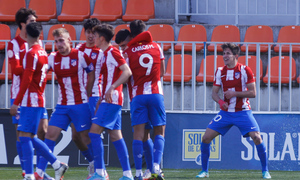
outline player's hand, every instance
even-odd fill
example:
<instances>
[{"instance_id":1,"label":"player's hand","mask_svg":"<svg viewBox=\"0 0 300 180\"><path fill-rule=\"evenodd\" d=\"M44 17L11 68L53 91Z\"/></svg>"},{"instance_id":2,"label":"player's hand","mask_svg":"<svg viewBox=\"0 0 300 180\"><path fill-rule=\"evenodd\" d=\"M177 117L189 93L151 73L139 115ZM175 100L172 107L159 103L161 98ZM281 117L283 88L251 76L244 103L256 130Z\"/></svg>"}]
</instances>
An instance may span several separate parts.
<instances>
[{"instance_id":1,"label":"player's hand","mask_svg":"<svg viewBox=\"0 0 300 180\"><path fill-rule=\"evenodd\" d=\"M105 101L108 103L112 103L112 95L114 91L114 88L112 87L111 86L107 92L106 91L105 97Z\"/></svg>"},{"instance_id":2,"label":"player's hand","mask_svg":"<svg viewBox=\"0 0 300 180\"><path fill-rule=\"evenodd\" d=\"M231 99L231 98L236 96L236 92L234 91L229 90L225 92L224 93L224 97L225 95L226 99Z\"/></svg>"},{"instance_id":3,"label":"player's hand","mask_svg":"<svg viewBox=\"0 0 300 180\"><path fill-rule=\"evenodd\" d=\"M13 104L10 109L10 113L12 116L16 116L17 115L18 107L18 106Z\"/></svg>"},{"instance_id":4,"label":"player's hand","mask_svg":"<svg viewBox=\"0 0 300 180\"><path fill-rule=\"evenodd\" d=\"M228 103L224 101L223 101L221 98L218 102L220 106L221 109L223 110L227 110L228 108Z\"/></svg>"}]
</instances>

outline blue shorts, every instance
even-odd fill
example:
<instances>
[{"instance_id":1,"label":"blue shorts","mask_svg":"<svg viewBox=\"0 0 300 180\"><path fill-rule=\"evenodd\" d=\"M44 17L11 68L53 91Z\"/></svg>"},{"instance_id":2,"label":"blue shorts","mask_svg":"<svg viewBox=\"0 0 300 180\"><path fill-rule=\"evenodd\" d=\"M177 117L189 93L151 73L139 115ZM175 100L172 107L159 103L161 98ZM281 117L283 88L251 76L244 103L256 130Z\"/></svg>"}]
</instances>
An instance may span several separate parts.
<instances>
[{"instance_id":1,"label":"blue shorts","mask_svg":"<svg viewBox=\"0 0 300 180\"><path fill-rule=\"evenodd\" d=\"M131 124L132 126L140 124L148 123L149 121L152 126L159 126L166 125L166 116L164 104L164 99L162 95L160 94L150 94L148 95L139 95L133 98L131 104Z\"/></svg>"},{"instance_id":2,"label":"blue shorts","mask_svg":"<svg viewBox=\"0 0 300 180\"><path fill-rule=\"evenodd\" d=\"M89 97L89 102L88 103L90 108L91 114L92 119L95 115L95 112L97 103L100 98L98 97Z\"/></svg>"},{"instance_id":3,"label":"blue shorts","mask_svg":"<svg viewBox=\"0 0 300 180\"><path fill-rule=\"evenodd\" d=\"M49 126L55 126L60 128L66 131L70 123L73 123L77 132L79 132L90 129L91 125L91 118L90 109L88 103L82 103L84 104L72 105L56 105L56 106L53 113L52 112L51 118L49 122Z\"/></svg>"},{"instance_id":4,"label":"blue shorts","mask_svg":"<svg viewBox=\"0 0 300 180\"><path fill-rule=\"evenodd\" d=\"M44 112L44 109L46 108L38 107L20 107L20 118L17 130L34 134L38 133L37 132L38 127L40 119L40 118Z\"/></svg>"},{"instance_id":5,"label":"blue shorts","mask_svg":"<svg viewBox=\"0 0 300 180\"><path fill-rule=\"evenodd\" d=\"M153 127L151 123L152 122L147 122L145 125L145 129L151 129L149 130L153 129ZM132 106L131 103L133 102L130 102L130 108ZM131 113L130 116L132 117Z\"/></svg>"},{"instance_id":6,"label":"blue shorts","mask_svg":"<svg viewBox=\"0 0 300 180\"><path fill-rule=\"evenodd\" d=\"M18 110L18 114L16 116L12 116L12 123L14 124L18 124L20 116L20 112L19 114L20 110L20 107ZM45 111L41 114L41 118L39 119L48 119L48 114L46 108L43 108L44 110ZM10 99L11 105L13 104L14 100L15 99Z\"/></svg>"},{"instance_id":7,"label":"blue shorts","mask_svg":"<svg viewBox=\"0 0 300 180\"><path fill-rule=\"evenodd\" d=\"M106 103L101 103L95 116L92 121L92 123L96 124L102 127L112 130L120 130L121 128L122 123L121 120L121 110L122 106L114 104Z\"/></svg>"},{"instance_id":8,"label":"blue shorts","mask_svg":"<svg viewBox=\"0 0 300 180\"><path fill-rule=\"evenodd\" d=\"M222 135L225 135L230 128L234 125L238 127L244 138L245 137L249 137L248 133L253 131L257 131L260 132L259 126L258 125L253 115L251 110L234 112L229 112L221 110L220 111L212 120L207 127L218 132Z\"/></svg>"}]
</instances>

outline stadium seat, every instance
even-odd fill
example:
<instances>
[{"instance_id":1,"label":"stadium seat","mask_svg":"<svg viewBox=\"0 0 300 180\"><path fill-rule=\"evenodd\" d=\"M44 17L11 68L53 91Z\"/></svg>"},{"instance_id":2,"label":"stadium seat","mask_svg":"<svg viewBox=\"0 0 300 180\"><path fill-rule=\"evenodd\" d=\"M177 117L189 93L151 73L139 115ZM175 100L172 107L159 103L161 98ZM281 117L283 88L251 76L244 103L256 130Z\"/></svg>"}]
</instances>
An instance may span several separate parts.
<instances>
[{"instance_id":1,"label":"stadium seat","mask_svg":"<svg viewBox=\"0 0 300 180\"><path fill-rule=\"evenodd\" d=\"M20 30L21 29L17 28L15 36L16 37L20 34ZM41 33L40 40L44 40L43 30Z\"/></svg>"},{"instance_id":2,"label":"stadium seat","mask_svg":"<svg viewBox=\"0 0 300 180\"><path fill-rule=\"evenodd\" d=\"M61 14L57 17L58 21L82 21L90 17L90 4L89 0L64 0L63 2Z\"/></svg>"},{"instance_id":3,"label":"stadium seat","mask_svg":"<svg viewBox=\"0 0 300 180\"><path fill-rule=\"evenodd\" d=\"M206 56L206 82L214 82L214 72L215 74L214 65L214 55L210 55ZM203 58L200 65L200 69L198 75L196 77L196 81L199 82L203 82L204 78L204 60ZM225 66L224 65L223 56L221 55L217 55L216 60L217 64L216 68Z\"/></svg>"},{"instance_id":4,"label":"stadium seat","mask_svg":"<svg viewBox=\"0 0 300 180\"><path fill-rule=\"evenodd\" d=\"M205 42L207 39L206 30L204 26L200 25L191 24L189 25L185 25L181 27L179 33L177 42L178 41L196 41ZM192 44L186 43L184 43L184 50L187 51L192 51ZM204 44L202 43L200 44L196 44L196 51L199 51L203 49L204 48ZM182 45L182 43L177 43L174 48L177 51L181 51Z\"/></svg>"},{"instance_id":5,"label":"stadium seat","mask_svg":"<svg viewBox=\"0 0 300 180\"><path fill-rule=\"evenodd\" d=\"M249 54L248 59L248 65L251 69L255 77L257 77L256 74L256 56L250 56ZM238 58L238 62L242 64L246 65L246 56L241 56ZM263 73L263 65L261 59L260 60L260 79L262 79Z\"/></svg>"},{"instance_id":6,"label":"stadium seat","mask_svg":"<svg viewBox=\"0 0 300 180\"><path fill-rule=\"evenodd\" d=\"M119 48L118 45L113 41L115 41L115 37L119 30L120 31L122 29L128 29L130 32L129 24L122 24L117 26L116 26L114 30L115 35L114 36L112 39L113 43L112 41L112 45L118 48Z\"/></svg>"},{"instance_id":7,"label":"stadium seat","mask_svg":"<svg viewBox=\"0 0 300 180\"><path fill-rule=\"evenodd\" d=\"M300 74L297 78L297 83L299 83L300 84L299 80L300 82Z\"/></svg>"},{"instance_id":8,"label":"stadium seat","mask_svg":"<svg viewBox=\"0 0 300 180\"><path fill-rule=\"evenodd\" d=\"M47 40L54 40L54 37L52 35L53 30L60 28L64 28L68 30L70 34L71 40L76 40L76 31L73 25L67 24L57 24L52 26L51 26L49 30ZM47 42L45 45L45 49L51 51L52 49L52 42ZM56 50L56 47L55 48Z\"/></svg>"},{"instance_id":9,"label":"stadium seat","mask_svg":"<svg viewBox=\"0 0 300 180\"><path fill-rule=\"evenodd\" d=\"M122 11L122 0L96 0L93 14L92 13L91 18L96 18L102 21L114 21L118 19L121 19L122 17L123 12Z\"/></svg>"},{"instance_id":10,"label":"stadium seat","mask_svg":"<svg viewBox=\"0 0 300 180\"><path fill-rule=\"evenodd\" d=\"M25 0L0 0L0 21L15 21L15 15L18 10L23 7L26 7Z\"/></svg>"},{"instance_id":11,"label":"stadium seat","mask_svg":"<svg viewBox=\"0 0 300 180\"><path fill-rule=\"evenodd\" d=\"M1 31L0 36L0 40L11 40L11 34L9 26L5 24L0 24L0 33ZM5 42L0 42L0 50L4 50L5 48Z\"/></svg>"},{"instance_id":12,"label":"stadium seat","mask_svg":"<svg viewBox=\"0 0 300 180\"><path fill-rule=\"evenodd\" d=\"M279 32L278 37L277 43L300 43L300 26L285 26L281 28ZM300 52L300 45L292 45L292 52ZM281 45L282 49L282 52L289 52L289 45ZM279 45L277 44L274 48L275 53L276 52L279 52Z\"/></svg>"},{"instance_id":13,"label":"stadium seat","mask_svg":"<svg viewBox=\"0 0 300 180\"><path fill-rule=\"evenodd\" d=\"M278 83L279 81L279 56L274 56L276 57L272 57L270 61L271 65L270 79L270 83ZM281 83L289 83L289 56L282 56L281 65ZM294 59L292 57L292 69L291 78L292 80L296 80L296 64ZM268 69L267 69L265 77L263 77L263 81L264 83L268 83Z\"/></svg>"},{"instance_id":14,"label":"stadium seat","mask_svg":"<svg viewBox=\"0 0 300 180\"><path fill-rule=\"evenodd\" d=\"M132 21L136 19L147 21L151 18L155 18L155 13L154 0L128 0L127 3L126 7L126 11L124 15L122 17L123 21Z\"/></svg>"},{"instance_id":15,"label":"stadium seat","mask_svg":"<svg viewBox=\"0 0 300 180\"><path fill-rule=\"evenodd\" d=\"M173 81L176 82L181 82L181 70L182 66L181 63L182 59L182 55L180 54L176 54L175 56L174 54L174 59L173 63L174 67L173 73ZM192 78L192 56L190 55L185 54L184 57L184 82L187 82L191 80ZM168 61L167 66L166 72L163 78L164 81L170 82L171 80L171 56Z\"/></svg>"},{"instance_id":16,"label":"stadium seat","mask_svg":"<svg viewBox=\"0 0 300 180\"><path fill-rule=\"evenodd\" d=\"M271 28L271 27L263 25L256 25L248 28L245 35L244 42L258 42L273 43L273 32ZM256 52L256 44L248 44L248 51L251 52ZM260 47L260 52L267 52L268 50L268 45L266 44L261 44ZM245 52L246 50L246 46L245 44L241 46L241 51ZM274 45L271 45L271 49L273 46Z\"/></svg>"},{"instance_id":17,"label":"stadium seat","mask_svg":"<svg viewBox=\"0 0 300 180\"><path fill-rule=\"evenodd\" d=\"M215 27L212 33L211 40L211 42L240 42L240 33L239 28L233 25L220 25L216 27ZM211 43L208 47L208 51L214 51L214 43ZM218 52L222 51L221 44L217 43L217 50Z\"/></svg>"},{"instance_id":18,"label":"stadium seat","mask_svg":"<svg viewBox=\"0 0 300 180\"><path fill-rule=\"evenodd\" d=\"M158 25L153 25L148 28L148 30L151 34L153 38L154 41L174 41L174 31L172 26L164 24L156 24ZM171 48L171 43L164 43L163 46L163 50L165 51Z\"/></svg>"},{"instance_id":19,"label":"stadium seat","mask_svg":"<svg viewBox=\"0 0 300 180\"><path fill-rule=\"evenodd\" d=\"M2 69L0 75L0 80L5 80L5 71L6 73L5 69L5 65L6 63L5 62L5 58L2 66ZM11 67L10 63L8 63L8 80L11 80L12 78Z\"/></svg>"},{"instance_id":20,"label":"stadium seat","mask_svg":"<svg viewBox=\"0 0 300 180\"><path fill-rule=\"evenodd\" d=\"M80 36L80 39L79 40L85 41L86 39L85 34L85 30L86 29L82 28Z\"/></svg>"},{"instance_id":21,"label":"stadium seat","mask_svg":"<svg viewBox=\"0 0 300 180\"><path fill-rule=\"evenodd\" d=\"M56 0L30 0L29 4L29 8L34 9L36 11L37 17L38 15L37 21L49 21L51 19L55 19L57 15L56 6Z\"/></svg>"}]
</instances>

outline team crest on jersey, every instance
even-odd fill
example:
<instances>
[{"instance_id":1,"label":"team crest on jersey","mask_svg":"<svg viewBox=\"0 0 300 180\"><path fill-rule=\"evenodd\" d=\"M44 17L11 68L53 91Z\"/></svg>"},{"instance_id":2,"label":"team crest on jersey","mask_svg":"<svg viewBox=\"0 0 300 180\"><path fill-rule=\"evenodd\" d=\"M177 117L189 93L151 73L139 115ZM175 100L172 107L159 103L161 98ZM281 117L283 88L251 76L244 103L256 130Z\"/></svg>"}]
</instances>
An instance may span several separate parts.
<instances>
[{"instance_id":1,"label":"team crest on jersey","mask_svg":"<svg viewBox=\"0 0 300 180\"><path fill-rule=\"evenodd\" d=\"M77 60L75 59L71 59L71 64L72 66L76 66L77 64Z\"/></svg>"},{"instance_id":2,"label":"team crest on jersey","mask_svg":"<svg viewBox=\"0 0 300 180\"><path fill-rule=\"evenodd\" d=\"M97 55L97 53L93 52L92 51L91 58L92 59L96 59Z\"/></svg>"},{"instance_id":3,"label":"team crest on jersey","mask_svg":"<svg viewBox=\"0 0 300 180\"><path fill-rule=\"evenodd\" d=\"M235 78L238 79L240 78L240 72L235 72Z\"/></svg>"}]
</instances>

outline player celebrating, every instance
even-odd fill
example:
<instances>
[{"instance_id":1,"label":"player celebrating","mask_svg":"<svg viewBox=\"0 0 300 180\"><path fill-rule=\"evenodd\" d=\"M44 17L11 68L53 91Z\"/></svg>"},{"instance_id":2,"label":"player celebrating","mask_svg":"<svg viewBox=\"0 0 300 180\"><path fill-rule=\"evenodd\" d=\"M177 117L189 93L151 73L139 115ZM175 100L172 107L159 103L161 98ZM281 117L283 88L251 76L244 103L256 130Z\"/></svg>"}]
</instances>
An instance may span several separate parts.
<instances>
[{"instance_id":1,"label":"player celebrating","mask_svg":"<svg viewBox=\"0 0 300 180\"><path fill-rule=\"evenodd\" d=\"M26 28L28 45L30 49L25 55L23 62L24 71L22 80L18 94L10 110L11 115L17 115L18 106L21 102L20 117L18 128L20 135L19 137L23 154L23 161L26 174L24 180L35 180L33 172L33 146L45 158L50 162L55 170L55 179L59 180L68 168L66 164L59 162L44 142L34 136L37 131L39 121L42 113L44 113L45 103L45 99L44 92L46 84L46 74L48 67L48 61L47 54L43 48L39 44L39 37L42 30L42 26L35 22L27 24Z\"/></svg>"},{"instance_id":2,"label":"player celebrating","mask_svg":"<svg viewBox=\"0 0 300 180\"><path fill-rule=\"evenodd\" d=\"M221 46L223 50L224 67L220 67L216 70L212 92L212 97L214 101L219 103L221 110L213 120L209 124L202 139L201 148L201 154L202 170L196 177L200 178L209 177L208 168L211 142L218 134L225 135L230 128L234 125L238 127L245 138L249 136L254 140L262 166L262 177L268 179L272 178L271 177L268 170L266 148L262 140L259 127L252 113L249 100L248 98L253 98L256 96L255 81L253 74L250 68L237 62L239 51L239 46L231 43L226 43ZM224 99L221 99L218 94L221 87L224 95Z\"/></svg>"},{"instance_id":3,"label":"player celebrating","mask_svg":"<svg viewBox=\"0 0 300 180\"><path fill-rule=\"evenodd\" d=\"M134 129L133 138L133 153L136 169L136 179L142 179L142 164L143 142L145 131L145 125L150 122L154 128L154 147L153 153L154 162L153 160L152 178L159 179L164 179L161 173L160 165L164 147L164 138L166 121L166 117L162 87L160 79L163 75L165 71L164 56L160 46L152 41L152 37L149 31L145 31L146 24L140 20L135 20L130 23L130 29L133 39L128 43L128 47L124 52L128 57L127 61L132 71L132 81L133 79L131 110L131 123Z\"/></svg>"},{"instance_id":4,"label":"player celebrating","mask_svg":"<svg viewBox=\"0 0 300 180\"><path fill-rule=\"evenodd\" d=\"M104 174L105 168L103 157L104 151L103 143L100 135L104 130L106 128L115 147L123 170L123 176L118 180L133 180L129 162L128 151L124 140L122 136L121 127L121 110L123 103L122 83L123 85L131 75L131 72L125 60L121 55L118 49L117 49L111 45L111 40L114 35L114 31L112 25L103 24L92 28L95 36L95 43L97 47L101 48L104 54L101 59L98 65L101 70L103 86L102 95L101 99L98 102L99 107L92 124L89 135L92 142L95 164L95 173L89 180L105 180Z\"/></svg>"},{"instance_id":5,"label":"player celebrating","mask_svg":"<svg viewBox=\"0 0 300 180\"><path fill-rule=\"evenodd\" d=\"M36 20L37 16L34 10L25 8L20 8L16 14L15 19L20 30L20 34L9 42L7 52L9 63L11 64L11 68L13 76L12 75L11 96L11 104L13 104L14 100L18 94L20 86L21 78L23 71L22 61L26 52L28 51L28 46L25 35L26 33L26 25L31 22L35 22ZM37 132L38 139L44 140L45 134L47 130L48 122L48 114L45 108L44 111L41 115ZM21 166L23 171L22 175L24 176L25 174L22 157L22 151L18 133L17 128L19 118L19 114L12 117L13 121L13 124L15 124L17 140L16 145L20 160ZM45 179L53 179L45 173ZM39 160L39 155L37 152L37 160ZM40 46L42 43L40 40L39 42Z\"/></svg>"},{"instance_id":6,"label":"player celebrating","mask_svg":"<svg viewBox=\"0 0 300 180\"><path fill-rule=\"evenodd\" d=\"M88 103L88 98L91 93L91 91L95 78L94 66L89 57L84 52L71 48L70 43L71 39L68 31L63 28L53 30L52 34L54 37L55 44L58 50L57 52L52 52L49 57L49 69L52 69L56 75L59 86L59 95L57 104L49 122L48 131L45 138L45 142L49 147L53 151L57 139L60 134L61 130L66 130L71 122L75 125L76 131L80 133L81 138L85 145L89 147L91 142L88 134L91 124L91 115ZM39 171L36 173L42 178L47 165L46 159L41 159L38 165ZM84 86L82 75L83 71L88 72L88 77L87 86ZM91 151L87 150L86 155L87 159L93 159Z\"/></svg>"}]
</instances>

